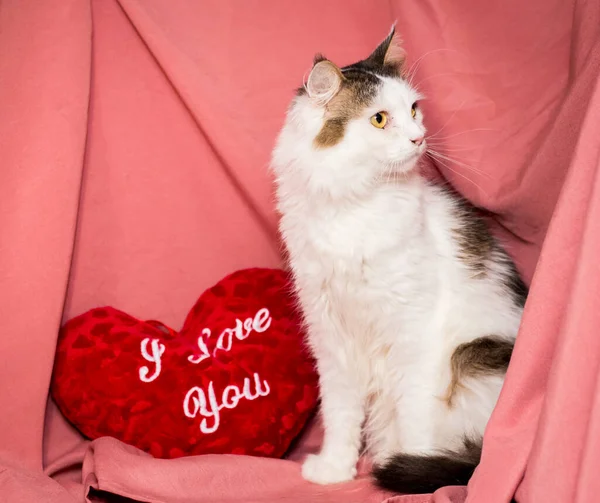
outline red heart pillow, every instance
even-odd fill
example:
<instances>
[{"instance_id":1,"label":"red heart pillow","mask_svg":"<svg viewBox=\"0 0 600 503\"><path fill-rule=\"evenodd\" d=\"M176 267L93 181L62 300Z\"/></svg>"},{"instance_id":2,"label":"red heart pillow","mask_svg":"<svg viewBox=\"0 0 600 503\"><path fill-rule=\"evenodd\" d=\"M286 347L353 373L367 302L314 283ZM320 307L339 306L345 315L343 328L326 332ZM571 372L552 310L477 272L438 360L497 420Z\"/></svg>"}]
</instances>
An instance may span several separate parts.
<instances>
[{"instance_id":1,"label":"red heart pillow","mask_svg":"<svg viewBox=\"0 0 600 503\"><path fill-rule=\"evenodd\" d=\"M158 322L143 322L111 307L94 309L67 322L60 332L51 390L54 399L64 416L87 437L112 436L161 458L210 453L228 453L275 457L282 456L304 425L317 402L317 378L313 362L304 346L299 316L294 307L289 278L283 271L257 268L239 271L227 277L202 294L188 316L181 331L177 333Z\"/></svg>"}]
</instances>

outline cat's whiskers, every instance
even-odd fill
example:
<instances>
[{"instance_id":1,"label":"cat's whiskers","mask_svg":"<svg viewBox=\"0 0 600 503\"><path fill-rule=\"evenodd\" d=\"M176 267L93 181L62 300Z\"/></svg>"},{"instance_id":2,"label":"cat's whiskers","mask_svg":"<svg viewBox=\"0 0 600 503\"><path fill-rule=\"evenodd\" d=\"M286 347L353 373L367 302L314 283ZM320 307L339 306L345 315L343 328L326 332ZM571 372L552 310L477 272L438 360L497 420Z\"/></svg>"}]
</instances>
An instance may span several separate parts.
<instances>
[{"instance_id":1,"label":"cat's whiskers","mask_svg":"<svg viewBox=\"0 0 600 503\"><path fill-rule=\"evenodd\" d=\"M461 175L463 178L467 179L474 184L477 184L474 180L468 177L459 169L455 166L453 169L452 165L453 161L434 155L436 154L429 153L429 157L441 165L457 174ZM490 179L492 178L486 173L474 170L467 166L463 166L474 174ZM478 188L483 189L478 186Z\"/></svg>"},{"instance_id":2,"label":"cat's whiskers","mask_svg":"<svg viewBox=\"0 0 600 503\"><path fill-rule=\"evenodd\" d=\"M448 48L438 48L425 53L421 56L413 63L409 69L406 74L406 79L411 86L413 85L412 82L420 65L424 58L433 54L445 51L454 52L459 52L455 50Z\"/></svg>"},{"instance_id":3,"label":"cat's whiskers","mask_svg":"<svg viewBox=\"0 0 600 503\"><path fill-rule=\"evenodd\" d=\"M393 177L395 173L396 164L394 163L388 163L384 172L385 184L391 184L393 180Z\"/></svg>"},{"instance_id":4,"label":"cat's whiskers","mask_svg":"<svg viewBox=\"0 0 600 503\"><path fill-rule=\"evenodd\" d=\"M428 146L430 146L436 149L442 149L443 152L460 152L473 151L478 149L480 147L471 146L457 145L453 147L448 148L446 142L441 141L437 142L428 142Z\"/></svg>"},{"instance_id":5,"label":"cat's whiskers","mask_svg":"<svg viewBox=\"0 0 600 503\"><path fill-rule=\"evenodd\" d=\"M391 184L393 181L394 174L394 170L395 166L390 165L387 170L388 174L388 184Z\"/></svg>"},{"instance_id":6,"label":"cat's whiskers","mask_svg":"<svg viewBox=\"0 0 600 503\"><path fill-rule=\"evenodd\" d=\"M376 183L382 183L388 185L393 183L400 178L404 181L408 181L408 175L406 171L398 168L402 168L404 162L389 162L391 163L386 163L385 168L380 175L376 178Z\"/></svg>"},{"instance_id":7,"label":"cat's whiskers","mask_svg":"<svg viewBox=\"0 0 600 503\"><path fill-rule=\"evenodd\" d=\"M429 151L425 153L430 156L434 161L439 163L447 169L453 173L468 181L481 191L487 198L490 195L478 184L476 182L465 175L454 169L451 166L440 159L435 157L434 157Z\"/></svg>"},{"instance_id":8,"label":"cat's whiskers","mask_svg":"<svg viewBox=\"0 0 600 503\"><path fill-rule=\"evenodd\" d=\"M441 131L441 129L435 133L431 135L426 136L426 140L429 141L434 138L437 140L444 140L465 134L470 133L476 132L480 132L484 131L487 132L489 131L498 132L498 130L489 128L476 128L472 129L463 131L450 135L439 137L438 135Z\"/></svg>"},{"instance_id":9,"label":"cat's whiskers","mask_svg":"<svg viewBox=\"0 0 600 503\"><path fill-rule=\"evenodd\" d=\"M427 151L437 158L442 159L447 161L458 165L464 167L477 174L483 176L493 179L493 177L488 173L480 169L466 163L462 161L449 156L447 154L441 153L430 148Z\"/></svg>"},{"instance_id":10,"label":"cat's whiskers","mask_svg":"<svg viewBox=\"0 0 600 503\"><path fill-rule=\"evenodd\" d=\"M434 138L439 135L439 133L445 129L445 128L459 111L460 111L466 102L466 100L463 100L463 101L459 107L455 109L444 125L434 133L428 136L428 139Z\"/></svg>"},{"instance_id":11,"label":"cat's whiskers","mask_svg":"<svg viewBox=\"0 0 600 503\"><path fill-rule=\"evenodd\" d=\"M457 75L453 72L443 72L445 73L440 73L431 75L420 80L418 83L414 84L411 83L411 86L420 91L420 86L425 82L431 79L439 77L446 76Z\"/></svg>"}]
</instances>

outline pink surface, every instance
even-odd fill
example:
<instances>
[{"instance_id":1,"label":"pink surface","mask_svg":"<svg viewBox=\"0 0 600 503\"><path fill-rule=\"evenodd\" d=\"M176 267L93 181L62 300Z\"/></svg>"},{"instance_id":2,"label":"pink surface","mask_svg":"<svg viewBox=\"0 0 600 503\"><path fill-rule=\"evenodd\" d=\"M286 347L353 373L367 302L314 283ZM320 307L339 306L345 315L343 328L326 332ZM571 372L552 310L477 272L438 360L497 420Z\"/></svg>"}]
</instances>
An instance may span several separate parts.
<instances>
[{"instance_id":1,"label":"pink surface","mask_svg":"<svg viewBox=\"0 0 600 503\"><path fill-rule=\"evenodd\" d=\"M596 390L600 364L598 295L600 291L600 135L600 4L591 1L533 0L377 2L335 0L331 2L112 0L4 0L0 5L0 356L0 500L10 502L83 502L89 486L104 491L90 498L108 501L111 493L151 502L381 502L388 496L373 490L366 479L324 489L301 481L298 462L304 453L318 448L318 430L307 436L289 460L209 456L167 461L155 460L109 438L87 443L64 421L47 395L59 323L92 307L109 304L141 318L156 318L176 328L203 289L239 267L280 265L271 182L265 167L288 101L317 50L344 64L370 52L396 18L415 68L415 81L432 99L426 106L429 128L450 155L486 173L477 175L461 164L438 165L439 171L470 199L497 214L497 230L506 240L528 282L538 264L507 383L486 435L483 460L468 489L444 488L432 496L395 497L397 503L508 502L516 491L517 502L596 502L600 491L600 410Z\"/></svg>"}]
</instances>

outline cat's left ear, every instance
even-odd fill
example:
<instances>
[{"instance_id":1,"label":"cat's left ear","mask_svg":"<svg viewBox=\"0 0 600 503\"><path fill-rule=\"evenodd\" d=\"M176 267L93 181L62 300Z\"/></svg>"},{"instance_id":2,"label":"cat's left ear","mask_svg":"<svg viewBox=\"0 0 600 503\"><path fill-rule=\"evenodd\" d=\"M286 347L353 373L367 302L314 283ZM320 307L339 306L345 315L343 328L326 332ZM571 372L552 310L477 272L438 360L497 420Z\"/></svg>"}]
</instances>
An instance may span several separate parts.
<instances>
[{"instance_id":1,"label":"cat's left ear","mask_svg":"<svg viewBox=\"0 0 600 503\"><path fill-rule=\"evenodd\" d=\"M369 61L378 66L395 66L400 70L405 62L406 54L402 46L402 42L396 32L395 25L394 23L389 34L386 38L373 52L366 60Z\"/></svg>"}]
</instances>

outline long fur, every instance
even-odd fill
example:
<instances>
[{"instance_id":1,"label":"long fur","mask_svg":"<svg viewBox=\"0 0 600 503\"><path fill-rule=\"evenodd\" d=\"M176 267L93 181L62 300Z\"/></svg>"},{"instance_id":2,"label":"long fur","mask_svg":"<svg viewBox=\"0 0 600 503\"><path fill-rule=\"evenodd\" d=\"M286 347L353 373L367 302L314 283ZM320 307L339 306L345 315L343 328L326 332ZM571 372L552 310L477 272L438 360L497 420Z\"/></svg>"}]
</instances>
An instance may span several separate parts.
<instances>
[{"instance_id":1,"label":"long fur","mask_svg":"<svg viewBox=\"0 0 600 503\"><path fill-rule=\"evenodd\" d=\"M308 332L308 342L317 360L325 436L321 452L304 460L303 477L314 482L326 484L352 479L363 443L380 469L375 474L389 488L396 476L404 487L418 491L454 480L465 481L472 471L474 458L466 456L464 437L481 438L496 402L519 325L526 291L510 258L469 205L454 193L429 183L418 172L418 160L425 151L423 113L416 104L421 97L402 76L401 61L385 59L394 33L367 59L340 69L343 79L320 91L327 96L327 103L301 89L291 105L272 157L280 225ZM385 128L375 127L371 118L382 111L387 115Z\"/></svg>"},{"instance_id":2,"label":"long fur","mask_svg":"<svg viewBox=\"0 0 600 503\"><path fill-rule=\"evenodd\" d=\"M481 455L481 440L465 439L463 447L456 452L446 450L437 454L423 455L397 453L387 463L374 469L373 475L378 485L385 489L401 493L412 494L420 494L431 493L443 486L460 485L466 485L470 479L476 467L479 463Z\"/></svg>"}]
</instances>

